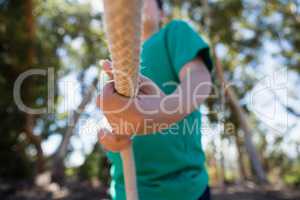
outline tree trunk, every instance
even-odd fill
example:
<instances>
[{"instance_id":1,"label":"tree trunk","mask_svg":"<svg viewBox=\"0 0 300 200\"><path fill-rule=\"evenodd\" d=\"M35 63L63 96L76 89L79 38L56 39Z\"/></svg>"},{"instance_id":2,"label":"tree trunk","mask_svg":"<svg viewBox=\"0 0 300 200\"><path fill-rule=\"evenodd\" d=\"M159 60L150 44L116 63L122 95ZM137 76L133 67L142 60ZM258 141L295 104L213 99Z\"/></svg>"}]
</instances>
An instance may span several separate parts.
<instances>
[{"instance_id":1,"label":"tree trunk","mask_svg":"<svg viewBox=\"0 0 300 200\"><path fill-rule=\"evenodd\" d=\"M225 166L225 161L224 154L221 146L220 152L220 156L219 165L220 163L219 170L219 186L223 189L225 185L225 169L226 171Z\"/></svg>"},{"instance_id":2,"label":"tree trunk","mask_svg":"<svg viewBox=\"0 0 300 200\"><path fill-rule=\"evenodd\" d=\"M267 145L268 145L265 135L262 134L264 133L259 133L261 134L260 138L261 136L261 142L262 142L259 148L259 152L260 156L264 169L268 172L270 169L269 165L268 156L266 155L267 151Z\"/></svg>"},{"instance_id":3,"label":"tree trunk","mask_svg":"<svg viewBox=\"0 0 300 200\"><path fill-rule=\"evenodd\" d=\"M28 44L27 53L27 57L26 55L27 60L26 63L25 68L30 68L34 62L35 53L34 48L35 29L35 25L34 21L33 10L34 6L32 0L26 0L25 3L25 7L26 25L26 31Z\"/></svg>"},{"instance_id":4,"label":"tree trunk","mask_svg":"<svg viewBox=\"0 0 300 200\"><path fill-rule=\"evenodd\" d=\"M300 142L296 142L296 146L297 158L300 159Z\"/></svg>"},{"instance_id":5,"label":"tree trunk","mask_svg":"<svg viewBox=\"0 0 300 200\"><path fill-rule=\"evenodd\" d=\"M242 182L246 180L247 178L247 176L245 168L243 153L241 145L242 145L240 139L240 138L237 131L234 131L234 138L237 150L238 156L238 165L240 178L240 182L241 180Z\"/></svg>"},{"instance_id":6,"label":"tree trunk","mask_svg":"<svg viewBox=\"0 0 300 200\"><path fill-rule=\"evenodd\" d=\"M45 165L44 154L41 145L41 138L33 133L35 122L34 116L30 114L26 114L25 123L25 130L24 132L29 143L32 144L35 148L37 152L36 164L37 166L37 172L38 174L42 173L45 169Z\"/></svg>"},{"instance_id":7,"label":"tree trunk","mask_svg":"<svg viewBox=\"0 0 300 200\"><path fill-rule=\"evenodd\" d=\"M98 81L98 78L95 78L90 86L87 91L82 101L76 110L72 112L71 120L72 120L66 132L63 136L62 142L60 143L59 147L56 152L53 159L52 174L52 180L55 182L62 184L64 183L65 174L64 173L65 168L64 163L64 159L67 153L67 152L71 137L73 134L74 130L82 112L83 112L86 106L91 100L95 92Z\"/></svg>"},{"instance_id":8,"label":"tree trunk","mask_svg":"<svg viewBox=\"0 0 300 200\"><path fill-rule=\"evenodd\" d=\"M236 113L237 116L240 124L240 126L244 132L245 146L245 147L247 151L253 167L255 171L257 179L259 183L267 183L267 179L261 163L258 156L254 145L252 141L251 134L251 129L247 121L245 112L244 111L240 106L237 98L234 92L230 87L225 87L229 85L228 84L224 78L223 71L221 63L216 54L215 48L214 50L213 48L213 52L215 56L215 61L216 61L215 65L217 74L217 78L219 79L221 86L221 98L223 98L222 90L223 92L225 89L225 94L226 99L230 105L232 110L232 112ZM210 21L211 17L210 8L208 0L204 0L203 3L204 10L204 15L206 24L205 28L208 33L209 33L210 26L211 22Z\"/></svg>"},{"instance_id":9,"label":"tree trunk","mask_svg":"<svg viewBox=\"0 0 300 200\"><path fill-rule=\"evenodd\" d=\"M212 154L210 159L210 163L209 164L210 168L212 168L214 173L212 175L212 180L216 181L214 183L216 184L220 182L218 169L217 158L217 154L215 142L213 139L211 142L212 150Z\"/></svg>"},{"instance_id":10,"label":"tree trunk","mask_svg":"<svg viewBox=\"0 0 300 200\"><path fill-rule=\"evenodd\" d=\"M246 117L245 111L240 107L238 99L236 95L233 90L229 87L226 86L230 86L224 78L222 66L220 61L217 56L215 49L214 48L215 61L216 61L215 65L217 74L217 78L218 78L221 84L221 85L225 90L225 96L232 110L237 116L240 124L239 124L244 133L244 135L245 147L248 153L252 165L255 172L256 176L258 182L263 184L268 182L267 179L265 172L263 168L255 147L252 140L251 129Z\"/></svg>"},{"instance_id":11,"label":"tree trunk","mask_svg":"<svg viewBox=\"0 0 300 200\"><path fill-rule=\"evenodd\" d=\"M32 0L26 0L24 3L24 11L26 20L25 25L25 32L28 46L26 50L26 59L24 63L25 64L20 67L22 67L21 72L25 71L26 69L30 69L34 63L35 57L34 38L35 40L35 25L33 13L34 5ZM42 140L40 136L34 134L33 130L35 125L35 118L32 114L26 113L24 113L25 118L24 131L26 138L31 145L32 143L36 150L37 154L36 163L37 167L36 170L38 174L43 172L45 169L45 163L43 151L41 145ZM29 92L28 93L24 98L25 104L30 105L32 101L30 93L30 82L28 82L25 86L24 90Z\"/></svg>"}]
</instances>

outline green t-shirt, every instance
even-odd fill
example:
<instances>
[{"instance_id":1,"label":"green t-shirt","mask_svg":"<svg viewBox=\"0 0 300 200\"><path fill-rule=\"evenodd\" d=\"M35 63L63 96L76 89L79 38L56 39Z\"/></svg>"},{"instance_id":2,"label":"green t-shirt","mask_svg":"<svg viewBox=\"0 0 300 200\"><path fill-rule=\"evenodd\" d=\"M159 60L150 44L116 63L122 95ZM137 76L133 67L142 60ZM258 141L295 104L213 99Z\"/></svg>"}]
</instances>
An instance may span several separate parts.
<instances>
[{"instance_id":1,"label":"green t-shirt","mask_svg":"<svg viewBox=\"0 0 300 200\"><path fill-rule=\"evenodd\" d=\"M201 114L198 109L181 121L175 124L170 128L164 131L145 136L136 136L133 140L133 144L139 195L139 200L195 200L201 196L208 184L208 176L205 167L205 157L201 143ZM173 93L180 81L179 78L179 73L182 67L198 55L202 56L202 58L210 71L212 67L212 63L210 59L208 44L186 23L175 19L144 42L141 57L142 62L141 73L149 78L153 81L167 94ZM114 200L125 200L125 193L121 159L119 153L110 153L107 154L112 163L111 173L112 177L111 190L111 195Z\"/></svg>"}]
</instances>

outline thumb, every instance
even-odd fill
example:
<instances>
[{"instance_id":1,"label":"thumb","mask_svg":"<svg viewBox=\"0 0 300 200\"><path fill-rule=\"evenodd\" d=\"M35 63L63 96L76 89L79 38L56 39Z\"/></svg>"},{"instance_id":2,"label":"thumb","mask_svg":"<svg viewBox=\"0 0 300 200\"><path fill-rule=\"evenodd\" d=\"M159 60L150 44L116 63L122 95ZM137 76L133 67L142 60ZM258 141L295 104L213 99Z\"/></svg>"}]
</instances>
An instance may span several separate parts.
<instances>
[{"instance_id":1,"label":"thumb","mask_svg":"<svg viewBox=\"0 0 300 200\"><path fill-rule=\"evenodd\" d=\"M104 138L106 136L109 134L111 134L111 132L109 130L105 129L100 129L98 133L98 140L101 142Z\"/></svg>"},{"instance_id":2,"label":"thumb","mask_svg":"<svg viewBox=\"0 0 300 200\"><path fill-rule=\"evenodd\" d=\"M104 70L104 72L108 75L110 79L113 79L112 66L112 65L111 61L107 60L101 60L100 63L101 67L102 65L102 70Z\"/></svg>"}]
</instances>

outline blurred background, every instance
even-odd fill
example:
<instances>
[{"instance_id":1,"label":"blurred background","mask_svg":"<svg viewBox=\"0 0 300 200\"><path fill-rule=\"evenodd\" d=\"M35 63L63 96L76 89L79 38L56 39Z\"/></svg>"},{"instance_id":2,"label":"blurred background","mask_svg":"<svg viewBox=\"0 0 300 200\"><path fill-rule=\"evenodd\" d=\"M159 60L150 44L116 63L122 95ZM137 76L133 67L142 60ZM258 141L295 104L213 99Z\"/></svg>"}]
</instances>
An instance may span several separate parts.
<instances>
[{"instance_id":1,"label":"blurred background","mask_svg":"<svg viewBox=\"0 0 300 200\"><path fill-rule=\"evenodd\" d=\"M109 183L109 164L102 149L97 143L97 136L95 130L96 122L93 118L95 109L95 99L100 72L99 60L109 57L104 34L102 20L102 0L0 0L0 191L0 199L28 199L32 200L61 199L110 199L107 195L107 187ZM171 20L180 18L186 21L198 31L210 44L215 64L214 79L215 87L213 94L218 98L211 98L202 106L203 118L203 141L214 199L300 199L300 73L300 0L295 0L165 0L166 23ZM17 102L21 100L26 106L42 112L29 113ZM17 90L21 91L19 96L12 92ZM22 79L24 72L30 72L26 77ZM19 82L23 83L18 87Z\"/></svg>"}]
</instances>

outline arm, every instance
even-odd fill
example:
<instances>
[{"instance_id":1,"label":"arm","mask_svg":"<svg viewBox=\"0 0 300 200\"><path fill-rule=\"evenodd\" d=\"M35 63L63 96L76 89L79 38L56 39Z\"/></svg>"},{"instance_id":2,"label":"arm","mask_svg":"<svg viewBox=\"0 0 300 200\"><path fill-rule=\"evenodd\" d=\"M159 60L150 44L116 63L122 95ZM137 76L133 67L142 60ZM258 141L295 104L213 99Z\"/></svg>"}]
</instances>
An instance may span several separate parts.
<instances>
[{"instance_id":1,"label":"arm","mask_svg":"<svg viewBox=\"0 0 300 200\"><path fill-rule=\"evenodd\" d=\"M184 65L179 73L180 83L172 94L166 95L150 80L144 77L141 77L140 82L139 94L133 100L119 95L113 89L113 82L104 87L103 94L98 99L98 106L104 113L111 125L117 127L111 127L117 131L116 134L121 134L132 135L137 133L142 134L146 134L158 131L169 126L170 125L179 121L199 107L209 95L211 87L211 81L210 74L205 65L199 57L197 57ZM108 74L112 75L107 63L104 69ZM126 130L125 123L126 122L128 126L131 130Z\"/></svg>"},{"instance_id":2,"label":"arm","mask_svg":"<svg viewBox=\"0 0 300 200\"><path fill-rule=\"evenodd\" d=\"M175 91L171 94L167 96L162 93L149 79L143 79L142 84L143 86L140 93L136 99L135 104L131 104L126 111L125 114L118 113L112 114L105 114L112 123L118 124L118 120L122 119L129 121L138 127L140 133L145 134L157 131L179 121L199 107L208 96L211 88L211 80L210 75L205 65L200 58L196 58L184 65L179 74L180 79L180 83ZM131 143L129 137L136 132L127 132L125 136L123 132L119 133L116 131L112 134L106 134L104 129L99 132L99 141L105 149L112 151L120 151ZM103 103L111 109L124 106L124 102L128 100L123 97L116 94L114 95L108 95L108 98L100 97L97 101L98 106L103 110ZM145 119L152 119L149 128L146 128L141 125ZM109 63L106 63L103 67L106 72L112 77L112 75L109 67ZM141 110L136 108L136 104L145 111L156 112L153 114L146 114L149 112L141 112ZM114 87L107 87L105 93L112 93L114 92L110 89ZM157 94L151 97L149 97L154 94ZM104 99L107 101L103 102Z\"/></svg>"},{"instance_id":3,"label":"arm","mask_svg":"<svg viewBox=\"0 0 300 200\"><path fill-rule=\"evenodd\" d=\"M180 83L175 91L171 94L162 98L152 99L147 100L147 96L141 103L143 107L152 110L159 108L159 112L156 114L145 118L152 118L157 125L162 124L171 124L181 120L192 112L199 107L204 100L209 96L211 89L211 79L210 74L206 67L201 58L198 57L183 66L179 73Z\"/></svg>"}]
</instances>

